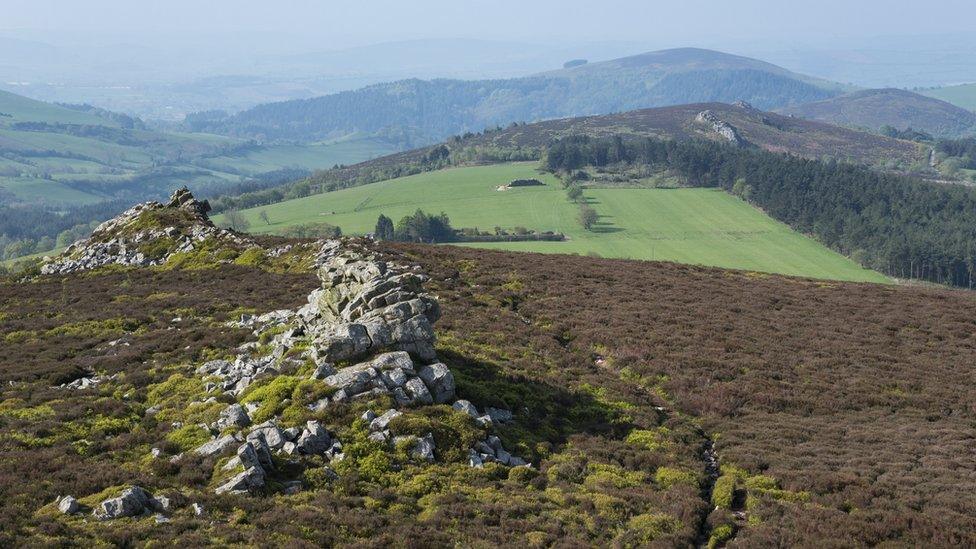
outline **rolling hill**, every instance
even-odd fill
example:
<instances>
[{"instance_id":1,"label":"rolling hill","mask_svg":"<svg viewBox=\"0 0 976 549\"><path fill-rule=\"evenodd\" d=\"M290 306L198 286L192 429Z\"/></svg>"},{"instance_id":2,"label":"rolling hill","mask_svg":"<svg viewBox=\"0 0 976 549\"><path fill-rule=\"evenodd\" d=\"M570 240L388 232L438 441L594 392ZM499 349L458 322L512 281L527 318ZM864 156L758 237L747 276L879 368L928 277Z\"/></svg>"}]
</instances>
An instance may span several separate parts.
<instances>
[{"instance_id":1,"label":"rolling hill","mask_svg":"<svg viewBox=\"0 0 976 549\"><path fill-rule=\"evenodd\" d=\"M446 142L445 146L452 151L495 149L521 151L526 154L539 154L553 140L575 135L598 137L621 135L681 140L702 139L727 142L727 138L716 130L713 122L702 120L699 115L707 111L717 120L730 126L738 137L741 146L791 154L812 159L831 158L865 165L901 169L927 164L929 149L915 143L833 125L759 110L744 103L735 104L705 103L648 109L612 114L551 120L529 124L512 125L503 129L466 136ZM371 171L394 171L400 166L417 164L438 147L428 147L388 155L355 165L330 170L313 176L311 180L344 181L362 180Z\"/></svg>"},{"instance_id":2,"label":"rolling hill","mask_svg":"<svg viewBox=\"0 0 976 549\"><path fill-rule=\"evenodd\" d=\"M976 114L945 101L898 89L878 89L860 91L819 101L786 107L781 112L812 120L850 127L863 128L873 131L889 126L902 130L909 128L923 131L937 137L959 137L976 133Z\"/></svg>"},{"instance_id":3,"label":"rolling hill","mask_svg":"<svg viewBox=\"0 0 976 549\"><path fill-rule=\"evenodd\" d=\"M223 119L207 115L187 116L187 126L193 130L250 138L271 139L314 140L340 137L356 133L396 139L406 147L434 143L448 136L516 122L605 113L694 102L743 100L767 109L828 98L841 92L841 86L792 73L767 62L708 50L684 48L649 53L610 61L583 65L522 78L476 81L448 80L404 80L311 99L265 104Z\"/></svg>"},{"instance_id":4,"label":"rolling hill","mask_svg":"<svg viewBox=\"0 0 976 549\"><path fill-rule=\"evenodd\" d=\"M114 199L139 200L164 194L179 186L189 183L201 188L219 189L246 179L257 178L289 169L292 177L304 171L361 160L393 151L391 145L376 139L345 140L297 145L261 146L249 141L213 135L160 132L149 130L137 119L91 107L55 105L0 91L0 204L44 205L61 207L95 203Z\"/></svg>"},{"instance_id":5,"label":"rolling hill","mask_svg":"<svg viewBox=\"0 0 976 549\"><path fill-rule=\"evenodd\" d=\"M508 230L521 226L532 230L562 232L569 238L564 242L516 242L471 244L479 247L551 253L595 254L606 257L660 260L829 279L882 282L888 279L853 262L773 220L741 200L717 189L670 188L588 188L584 196L600 216L595 231L583 231L576 219L578 206L567 199L565 193L554 176L536 173L536 163L516 163L441 170L273 204L243 211L254 233L280 233L297 225L327 222L341 227L347 234L371 233L380 213L396 220L419 209L447 213L455 227L475 227L486 231L499 226ZM539 178L546 186L496 190L514 179ZM269 224L261 220L260 213L267 215Z\"/></svg>"}]
</instances>

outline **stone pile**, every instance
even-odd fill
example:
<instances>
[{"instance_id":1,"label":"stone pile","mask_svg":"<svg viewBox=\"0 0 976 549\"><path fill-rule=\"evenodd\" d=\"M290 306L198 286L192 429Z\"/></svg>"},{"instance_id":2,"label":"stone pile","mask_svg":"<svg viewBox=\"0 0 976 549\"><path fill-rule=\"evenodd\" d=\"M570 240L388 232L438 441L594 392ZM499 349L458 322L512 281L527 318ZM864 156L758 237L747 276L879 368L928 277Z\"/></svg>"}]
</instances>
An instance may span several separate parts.
<instances>
[{"instance_id":1,"label":"stone pile","mask_svg":"<svg viewBox=\"0 0 976 549\"><path fill-rule=\"evenodd\" d=\"M328 459L341 459L341 443L320 422L312 420L307 422L303 428L280 429L273 420L256 426L248 433L242 444L237 447L236 455L224 465L223 471L232 471L239 468L244 469L216 489L216 493L242 493L257 490L264 487L266 476L274 472L276 468L272 454L276 452L286 454L323 455ZM196 452L202 455L216 455L241 442L239 438L229 435L198 448Z\"/></svg>"},{"instance_id":2,"label":"stone pile","mask_svg":"<svg viewBox=\"0 0 976 549\"><path fill-rule=\"evenodd\" d=\"M492 435L487 437L485 441L479 441L469 451L468 464L472 467L480 468L486 463L495 462L512 467L529 465L527 461L505 450L499 437Z\"/></svg>"},{"instance_id":3,"label":"stone pile","mask_svg":"<svg viewBox=\"0 0 976 549\"><path fill-rule=\"evenodd\" d=\"M192 251L199 243L212 238L222 238L239 245L248 244L249 240L213 225L207 216L210 207L207 201L197 201L185 187L176 191L166 205L153 201L139 204L98 226L89 238L75 243L68 247L62 255L41 266L41 274L65 274L92 269L112 264L135 266L149 266L162 264L174 253ZM163 210L168 208L178 209L189 214L192 221L188 226L174 227L155 227L140 229L136 227L137 222L145 213ZM173 246L161 257L149 258L141 250L145 245L167 237L173 241Z\"/></svg>"}]
</instances>

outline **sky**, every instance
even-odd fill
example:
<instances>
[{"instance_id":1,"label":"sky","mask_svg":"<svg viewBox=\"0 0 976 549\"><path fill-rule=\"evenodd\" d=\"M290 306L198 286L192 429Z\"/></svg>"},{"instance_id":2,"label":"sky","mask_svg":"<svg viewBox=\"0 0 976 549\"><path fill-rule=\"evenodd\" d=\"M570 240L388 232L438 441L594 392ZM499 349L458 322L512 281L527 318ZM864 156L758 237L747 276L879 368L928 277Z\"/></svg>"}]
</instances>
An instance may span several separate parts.
<instances>
[{"instance_id":1,"label":"sky","mask_svg":"<svg viewBox=\"0 0 976 549\"><path fill-rule=\"evenodd\" d=\"M337 48L408 39L454 37L530 41L638 41L648 43L695 43L703 45L784 41L825 46L837 39L867 39L871 36L971 32L976 18L976 3L972 0L812 0L413 0L41 0L4 0L0 32L12 32L35 38L87 40L116 40L120 35L137 42L172 39L179 36L233 41L233 35L250 35L252 48L279 49ZM252 40L256 36L266 36L267 42Z\"/></svg>"}]
</instances>

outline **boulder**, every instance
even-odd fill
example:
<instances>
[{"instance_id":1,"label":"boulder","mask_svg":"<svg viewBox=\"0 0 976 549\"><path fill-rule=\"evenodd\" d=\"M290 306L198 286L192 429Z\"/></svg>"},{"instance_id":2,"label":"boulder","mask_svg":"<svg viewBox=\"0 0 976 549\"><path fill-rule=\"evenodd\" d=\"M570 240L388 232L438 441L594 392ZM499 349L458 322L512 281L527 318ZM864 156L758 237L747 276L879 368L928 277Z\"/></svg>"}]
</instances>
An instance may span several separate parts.
<instances>
[{"instance_id":1,"label":"boulder","mask_svg":"<svg viewBox=\"0 0 976 549\"><path fill-rule=\"evenodd\" d=\"M410 451L411 458L432 461L433 461L435 457L434 455L435 445L432 433L429 433L423 437L418 439L416 443Z\"/></svg>"},{"instance_id":2,"label":"boulder","mask_svg":"<svg viewBox=\"0 0 976 549\"><path fill-rule=\"evenodd\" d=\"M263 470L257 467L252 467L236 475L220 487L216 488L215 493L219 494L228 493L242 493L262 488L265 483L265 474Z\"/></svg>"},{"instance_id":3,"label":"boulder","mask_svg":"<svg viewBox=\"0 0 976 549\"><path fill-rule=\"evenodd\" d=\"M217 429L222 430L232 427L246 427L251 424L251 420L247 412L241 404L232 404L222 411L216 423Z\"/></svg>"},{"instance_id":4,"label":"boulder","mask_svg":"<svg viewBox=\"0 0 976 549\"><path fill-rule=\"evenodd\" d=\"M120 496L103 501L95 511L94 513L98 518L102 520L136 516L146 513L151 508L152 502L152 496L142 488L137 486L133 486L124 490Z\"/></svg>"},{"instance_id":5,"label":"boulder","mask_svg":"<svg viewBox=\"0 0 976 549\"><path fill-rule=\"evenodd\" d=\"M467 414L474 418L480 417L477 409L470 401L464 400L457 400L452 406L453 409Z\"/></svg>"},{"instance_id":6,"label":"boulder","mask_svg":"<svg viewBox=\"0 0 976 549\"><path fill-rule=\"evenodd\" d=\"M307 422L306 428L296 443L296 449L301 453L311 455L315 455L322 454L332 446L332 440L327 430L322 426L320 422L312 420Z\"/></svg>"},{"instance_id":7,"label":"boulder","mask_svg":"<svg viewBox=\"0 0 976 549\"><path fill-rule=\"evenodd\" d=\"M441 404L449 402L454 399L455 393L455 382L452 374L446 365L442 363L436 363L431 365L422 367L418 372L419 377L422 379L429 389L435 403Z\"/></svg>"},{"instance_id":8,"label":"boulder","mask_svg":"<svg viewBox=\"0 0 976 549\"><path fill-rule=\"evenodd\" d=\"M69 495L61 499L58 503L58 509L61 513L66 514L73 514L79 511L80 506L77 500L73 497Z\"/></svg>"},{"instance_id":9,"label":"boulder","mask_svg":"<svg viewBox=\"0 0 976 549\"><path fill-rule=\"evenodd\" d=\"M434 402L432 395L427 386L420 378L412 378L405 383L404 388L413 403L428 405Z\"/></svg>"},{"instance_id":10,"label":"boulder","mask_svg":"<svg viewBox=\"0 0 976 549\"><path fill-rule=\"evenodd\" d=\"M490 407L486 407L485 412L490 417L492 422L497 423L504 423L513 420L513 415L511 411L507 410Z\"/></svg>"},{"instance_id":11,"label":"boulder","mask_svg":"<svg viewBox=\"0 0 976 549\"><path fill-rule=\"evenodd\" d=\"M233 447L239 442L233 435L225 435L225 436L215 439L200 446L193 451L196 453L205 457L221 454Z\"/></svg>"},{"instance_id":12,"label":"boulder","mask_svg":"<svg viewBox=\"0 0 976 549\"><path fill-rule=\"evenodd\" d=\"M386 429L388 425L393 419L402 415L402 413L394 409L390 409L380 416L373 420L370 424L370 431L382 431Z\"/></svg>"},{"instance_id":13,"label":"boulder","mask_svg":"<svg viewBox=\"0 0 976 549\"><path fill-rule=\"evenodd\" d=\"M269 421L254 427L251 432L247 435L247 440L252 440L260 435L264 437L265 442L268 448L272 450L279 450L287 440L283 431L272 421Z\"/></svg>"}]
</instances>

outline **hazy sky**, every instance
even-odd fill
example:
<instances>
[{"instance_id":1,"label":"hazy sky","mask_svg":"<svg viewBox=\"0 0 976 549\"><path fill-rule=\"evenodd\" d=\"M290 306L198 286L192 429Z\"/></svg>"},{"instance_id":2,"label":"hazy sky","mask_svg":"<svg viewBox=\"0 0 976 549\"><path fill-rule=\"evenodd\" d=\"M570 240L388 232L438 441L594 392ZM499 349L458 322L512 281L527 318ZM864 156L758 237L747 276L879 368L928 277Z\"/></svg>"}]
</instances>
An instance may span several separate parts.
<instances>
[{"instance_id":1,"label":"hazy sky","mask_svg":"<svg viewBox=\"0 0 976 549\"><path fill-rule=\"evenodd\" d=\"M450 37L551 41L620 40L672 45L725 44L739 40L754 42L794 41L827 46L833 39L893 35L972 32L976 23L976 1L972 0L700 0L292 0L3 0L0 31L30 31L29 37L55 39L58 32L77 39L105 40L120 32L157 41L162 35L256 32L291 35L292 39L261 45L270 49L304 49L313 46L333 48L404 39Z\"/></svg>"}]
</instances>

